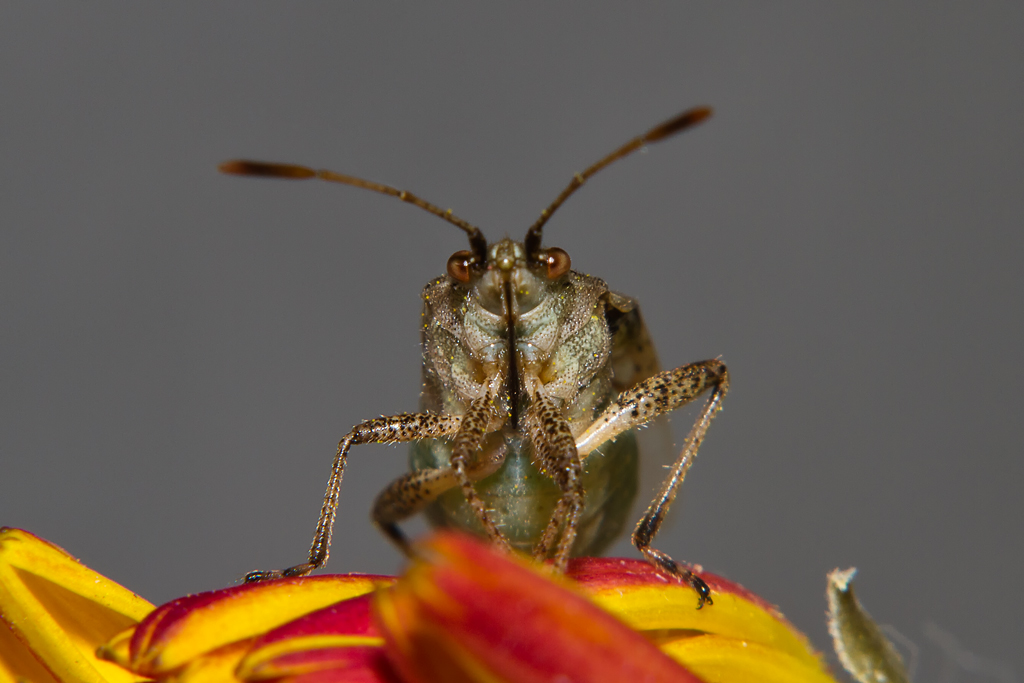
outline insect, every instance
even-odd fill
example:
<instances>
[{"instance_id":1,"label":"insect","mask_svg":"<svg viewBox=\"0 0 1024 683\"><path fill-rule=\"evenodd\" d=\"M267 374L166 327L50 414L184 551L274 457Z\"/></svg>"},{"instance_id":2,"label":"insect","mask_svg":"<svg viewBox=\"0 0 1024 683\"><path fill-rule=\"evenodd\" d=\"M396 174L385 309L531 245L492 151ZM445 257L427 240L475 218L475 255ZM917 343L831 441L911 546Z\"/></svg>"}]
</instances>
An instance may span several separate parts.
<instances>
[{"instance_id":1,"label":"insect","mask_svg":"<svg viewBox=\"0 0 1024 683\"><path fill-rule=\"evenodd\" d=\"M662 372L636 301L610 291L602 280L572 270L569 254L559 248L542 246L542 228L565 200L601 169L644 146L675 135L710 116L710 108L687 110L627 143L577 175L540 216L520 242L507 238L489 244L480 229L411 193L360 178L288 164L233 160L219 166L223 173L298 179L315 178L391 195L442 218L467 233L470 249L455 252L448 260L446 274L425 285L421 331L423 388L420 411L371 419L357 425L339 442L308 560L284 570L250 572L246 581L305 575L327 563L342 478L350 448L355 444L412 442L411 471L390 484L375 500L371 519L406 554L411 548L398 523L423 510L434 525L457 527L484 536L498 546L525 550L563 570L570 555L597 554L622 531L637 488L638 456L634 429L707 393L708 398L659 491L633 533L633 543L650 563L692 585L699 594L698 608L711 603L707 584L687 566L651 545L727 391L730 376L720 360L707 360Z\"/></svg>"}]
</instances>

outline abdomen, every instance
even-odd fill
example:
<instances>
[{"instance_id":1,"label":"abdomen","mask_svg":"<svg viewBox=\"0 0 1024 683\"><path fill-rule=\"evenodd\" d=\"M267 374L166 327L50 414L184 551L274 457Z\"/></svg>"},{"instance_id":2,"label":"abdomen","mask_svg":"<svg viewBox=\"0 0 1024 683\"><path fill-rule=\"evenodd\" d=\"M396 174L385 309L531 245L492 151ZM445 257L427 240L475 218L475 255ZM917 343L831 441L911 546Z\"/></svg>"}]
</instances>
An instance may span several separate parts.
<instances>
[{"instance_id":1,"label":"abdomen","mask_svg":"<svg viewBox=\"0 0 1024 683\"><path fill-rule=\"evenodd\" d=\"M528 440L507 432L504 437L506 455L502 467L495 473L476 483L476 489L497 524L515 548L529 552L544 531L560 496L558 487L532 464L532 445ZM635 434L629 431L590 454L583 465L584 509L573 551L574 555L598 555L619 536L626 525L637 490L638 470L638 452ZM425 514L433 526L458 528L480 536L484 533L472 509L465 500L460 489L456 488L445 493L426 509ZM413 444L410 459L412 470L448 466L451 452L450 442L443 440L424 440Z\"/></svg>"}]
</instances>

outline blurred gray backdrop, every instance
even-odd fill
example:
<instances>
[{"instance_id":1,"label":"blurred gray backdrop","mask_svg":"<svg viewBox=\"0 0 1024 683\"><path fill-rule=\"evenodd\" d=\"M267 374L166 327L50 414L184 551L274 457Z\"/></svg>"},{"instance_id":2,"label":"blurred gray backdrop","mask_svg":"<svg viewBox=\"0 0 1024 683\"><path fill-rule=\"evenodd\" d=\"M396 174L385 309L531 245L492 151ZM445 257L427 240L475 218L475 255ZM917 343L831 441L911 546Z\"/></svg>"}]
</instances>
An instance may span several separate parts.
<instances>
[{"instance_id":1,"label":"blurred gray backdrop","mask_svg":"<svg viewBox=\"0 0 1024 683\"><path fill-rule=\"evenodd\" d=\"M640 300L666 366L720 356L733 372L732 391L699 456L660 548L741 582L777 604L824 650L824 573L837 566L859 566L859 590L871 613L921 645L924 671L942 662L922 626L934 622L973 652L1021 672L1022 541L1022 268L1024 180L1024 4L921 3L892 7L811 3L518 4L514 9L472 3L390 4L193 2L94 8L72 3L7 3L0 14L0 523L30 529L154 602L227 585L251 569L285 566L305 557L337 440L359 419L417 408L419 290L466 241L458 230L399 202L351 188L221 176L215 165L238 156L323 166L407 188L479 225L489 237L519 236L574 173L622 142L686 107L710 103L717 113L707 124L604 171L568 202L546 229L546 242L569 250L575 267ZM344 485L330 571L395 572L402 559L367 522L374 494L405 469L405 446L356 448ZM681 437L693 412L673 423Z\"/></svg>"}]
</instances>

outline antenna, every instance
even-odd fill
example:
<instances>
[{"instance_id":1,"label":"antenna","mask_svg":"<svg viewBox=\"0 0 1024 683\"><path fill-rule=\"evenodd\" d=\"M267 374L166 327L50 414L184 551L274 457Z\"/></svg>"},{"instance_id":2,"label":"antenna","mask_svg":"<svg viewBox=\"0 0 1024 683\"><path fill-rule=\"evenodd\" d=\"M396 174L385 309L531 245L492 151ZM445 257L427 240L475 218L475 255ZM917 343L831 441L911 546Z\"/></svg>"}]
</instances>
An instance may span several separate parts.
<instances>
[{"instance_id":1,"label":"antenna","mask_svg":"<svg viewBox=\"0 0 1024 683\"><path fill-rule=\"evenodd\" d=\"M479 228L454 215L450 209L443 210L411 193L383 184L326 170L317 170L299 165L242 160L234 160L220 164L217 170L227 174L294 179L317 179L356 187L395 197L403 201L414 205L454 225L467 233L474 256L482 263L486 258L487 242Z\"/></svg>"},{"instance_id":2,"label":"antenna","mask_svg":"<svg viewBox=\"0 0 1024 683\"><path fill-rule=\"evenodd\" d=\"M571 182L545 210L527 232L524 244L528 256L533 257L540 252L543 227L555 211L592 176L610 164L628 155L649 143L661 141L701 122L710 116L713 111L708 107L698 107L686 111L656 126L640 136L635 138L589 167L584 172L575 174Z\"/></svg>"}]
</instances>

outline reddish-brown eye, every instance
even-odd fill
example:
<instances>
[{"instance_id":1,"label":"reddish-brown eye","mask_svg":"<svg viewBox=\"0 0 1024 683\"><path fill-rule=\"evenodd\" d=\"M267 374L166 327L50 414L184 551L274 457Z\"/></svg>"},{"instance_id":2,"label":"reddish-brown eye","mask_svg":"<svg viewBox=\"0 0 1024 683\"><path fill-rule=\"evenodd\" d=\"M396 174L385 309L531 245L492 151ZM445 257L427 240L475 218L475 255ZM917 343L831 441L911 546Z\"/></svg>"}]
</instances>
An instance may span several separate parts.
<instances>
[{"instance_id":1,"label":"reddish-brown eye","mask_svg":"<svg viewBox=\"0 0 1024 683\"><path fill-rule=\"evenodd\" d=\"M469 281L470 277L470 265L473 254L469 251L463 250L455 253L448 259L447 266L447 271L450 276L457 281L465 283Z\"/></svg>"},{"instance_id":2,"label":"reddish-brown eye","mask_svg":"<svg viewBox=\"0 0 1024 683\"><path fill-rule=\"evenodd\" d=\"M546 261L547 269L547 277L550 279L555 279L562 276L570 270L571 264L570 257L566 251L556 247L547 249Z\"/></svg>"}]
</instances>

